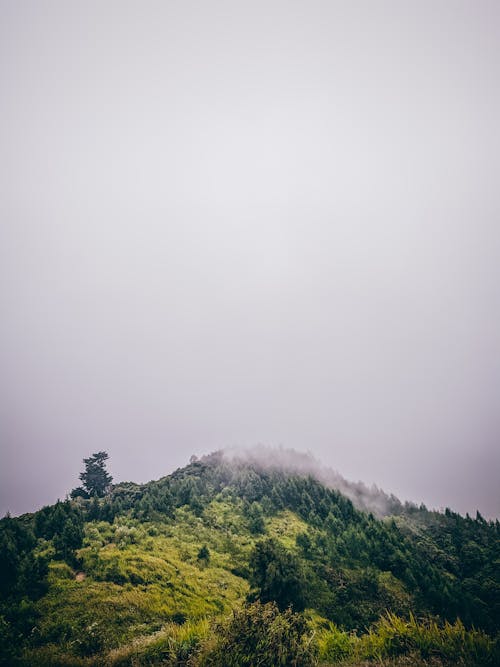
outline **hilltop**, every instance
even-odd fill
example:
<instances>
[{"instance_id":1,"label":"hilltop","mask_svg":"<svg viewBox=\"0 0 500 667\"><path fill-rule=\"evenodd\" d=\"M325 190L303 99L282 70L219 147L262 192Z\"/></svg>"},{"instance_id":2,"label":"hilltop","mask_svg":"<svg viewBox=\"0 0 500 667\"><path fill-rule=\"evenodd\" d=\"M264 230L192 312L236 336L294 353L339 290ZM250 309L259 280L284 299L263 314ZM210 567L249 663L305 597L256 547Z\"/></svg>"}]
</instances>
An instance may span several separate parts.
<instances>
[{"instance_id":1,"label":"hilltop","mask_svg":"<svg viewBox=\"0 0 500 667\"><path fill-rule=\"evenodd\" d=\"M201 458L167 476L146 484L122 483L111 486L99 497L87 498L77 491L73 498L15 519L7 517L0 521L0 568L2 665L229 665L258 664L355 664L359 661L399 660L403 664L498 665L498 633L500 625L499 523L460 515L447 509L443 514L405 503L377 489L347 482L336 473L324 469L308 455L260 449L251 454L217 452Z\"/></svg>"}]
</instances>

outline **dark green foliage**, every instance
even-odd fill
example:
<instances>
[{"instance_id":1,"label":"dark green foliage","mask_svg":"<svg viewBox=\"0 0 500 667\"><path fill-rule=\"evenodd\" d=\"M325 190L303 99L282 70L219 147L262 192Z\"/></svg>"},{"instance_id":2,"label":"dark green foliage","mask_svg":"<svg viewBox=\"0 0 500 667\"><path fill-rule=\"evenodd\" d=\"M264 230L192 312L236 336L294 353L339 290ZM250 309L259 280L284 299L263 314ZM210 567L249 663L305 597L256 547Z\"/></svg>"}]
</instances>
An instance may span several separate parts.
<instances>
[{"instance_id":1,"label":"dark green foliage","mask_svg":"<svg viewBox=\"0 0 500 667\"><path fill-rule=\"evenodd\" d=\"M85 470L79 475L79 479L82 481L84 490L87 495L91 497L95 496L100 497L106 495L112 482L112 478L107 471L105 466L106 462L109 457L105 451L94 453L91 457L83 459L85 466Z\"/></svg>"},{"instance_id":2,"label":"dark green foliage","mask_svg":"<svg viewBox=\"0 0 500 667\"><path fill-rule=\"evenodd\" d=\"M35 554L36 539L30 527L21 520L6 517L0 521L0 665L15 665L15 659L22 646L23 639L31 630L35 624L36 616L32 601L37 599L44 594L47 588L46 580L48 569L47 560Z\"/></svg>"},{"instance_id":3,"label":"dark green foliage","mask_svg":"<svg viewBox=\"0 0 500 667\"><path fill-rule=\"evenodd\" d=\"M53 506L48 506L43 508L35 514L34 523L35 533L37 537L42 537L47 540L52 540L56 553L56 557L66 560L69 562L74 562L74 552L82 546L84 520L82 512L78 506L68 501L61 502L59 501Z\"/></svg>"},{"instance_id":4,"label":"dark green foliage","mask_svg":"<svg viewBox=\"0 0 500 667\"><path fill-rule=\"evenodd\" d=\"M0 598L20 599L24 597L35 599L42 595L45 590L45 580L47 572L47 563L45 559L35 555L33 551L36 544L35 536L32 531L19 520L13 519L7 516L0 521Z\"/></svg>"},{"instance_id":5,"label":"dark green foliage","mask_svg":"<svg viewBox=\"0 0 500 667\"><path fill-rule=\"evenodd\" d=\"M88 499L89 498L89 494L88 493L83 487L80 486L75 488L70 492L70 495L71 499L75 499L80 498Z\"/></svg>"},{"instance_id":6,"label":"dark green foliage","mask_svg":"<svg viewBox=\"0 0 500 667\"><path fill-rule=\"evenodd\" d=\"M297 611L303 610L306 602L306 593L307 587L304 570L298 558L283 547L280 543L273 539L267 539L257 543L250 557L250 581L255 590L254 594L264 603L274 601L278 606L282 611L291 605Z\"/></svg>"},{"instance_id":7,"label":"dark green foliage","mask_svg":"<svg viewBox=\"0 0 500 667\"><path fill-rule=\"evenodd\" d=\"M254 501L248 507L246 514L248 518L249 529L251 533L255 535L262 534L265 532L265 525L262 508L259 503Z\"/></svg>"},{"instance_id":8,"label":"dark green foliage","mask_svg":"<svg viewBox=\"0 0 500 667\"><path fill-rule=\"evenodd\" d=\"M206 563L208 563L210 559L210 552L207 546L203 545L200 549L197 555L197 557L198 561L202 561Z\"/></svg>"},{"instance_id":9,"label":"dark green foliage","mask_svg":"<svg viewBox=\"0 0 500 667\"><path fill-rule=\"evenodd\" d=\"M75 550L81 547L83 539L83 523L72 519L69 517L61 533L56 535L55 536L53 542L56 550L56 554L65 560L69 560L73 559Z\"/></svg>"},{"instance_id":10,"label":"dark green foliage","mask_svg":"<svg viewBox=\"0 0 500 667\"><path fill-rule=\"evenodd\" d=\"M101 515L101 510L99 500L94 496L91 501L87 509L87 513L86 518L89 521L95 521L99 519ZM119 502L119 498L117 504L117 506Z\"/></svg>"},{"instance_id":11,"label":"dark green foliage","mask_svg":"<svg viewBox=\"0 0 500 667\"><path fill-rule=\"evenodd\" d=\"M276 604L272 603L263 604L256 602L234 611L228 622L218 624L214 630L216 641L214 647L203 652L198 663L202 667L238 667L259 665L259 667L308 667L317 663L314 647L310 640L307 624L302 616L289 609L281 612Z\"/></svg>"},{"instance_id":12,"label":"dark green foliage","mask_svg":"<svg viewBox=\"0 0 500 667\"><path fill-rule=\"evenodd\" d=\"M298 534L296 538L296 544L301 550L304 556L307 558L311 557L312 543L310 538L307 533L303 532Z\"/></svg>"},{"instance_id":13,"label":"dark green foliage","mask_svg":"<svg viewBox=\"0 0 500 667\"><path fill-rule=\"evenodd\" d=\"M18 653L17 648L19 640L19 637L9 621L2 615L0 615L0 667L8 667L14 664Z\"/></svg>"}]
</instances>

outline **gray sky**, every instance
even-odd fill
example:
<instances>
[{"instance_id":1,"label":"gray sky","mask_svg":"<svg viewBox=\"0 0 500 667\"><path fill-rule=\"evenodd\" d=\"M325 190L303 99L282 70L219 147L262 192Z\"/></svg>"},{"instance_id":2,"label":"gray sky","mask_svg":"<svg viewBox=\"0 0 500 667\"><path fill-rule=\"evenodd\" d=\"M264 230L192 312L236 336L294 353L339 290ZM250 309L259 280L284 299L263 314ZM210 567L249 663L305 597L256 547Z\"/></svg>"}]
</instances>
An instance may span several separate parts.
<instances>
[{"instance_id":1,"label":"gray sky","mask_svg":"<svg viewBox=\"0 0 500 667\"><path fill-rule=\"evenodd\" d=\"M223 447L261 443L307 450L346 476L432 506L500 515L500 132L500 3L487 1L377 2L252 1L248 2L65 2L0 0L0 511L23 512L54 501L76 485L82 457L106 448L115 480L144 481L164 475L197 454Z\"/></svg>"}]
</instances>

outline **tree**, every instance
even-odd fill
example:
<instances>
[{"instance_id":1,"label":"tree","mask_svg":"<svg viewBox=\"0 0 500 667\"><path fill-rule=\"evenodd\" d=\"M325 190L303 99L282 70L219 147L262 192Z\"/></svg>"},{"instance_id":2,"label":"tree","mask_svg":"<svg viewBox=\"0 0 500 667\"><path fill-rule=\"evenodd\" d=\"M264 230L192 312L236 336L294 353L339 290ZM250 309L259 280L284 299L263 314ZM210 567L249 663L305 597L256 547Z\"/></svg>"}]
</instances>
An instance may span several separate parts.
<instances>
[{"instance_id":1,"label":"tree","mask_svg":"<svg viewBox=\"0 0 500 667\"><path fill-rule=\"evenodd\" d=\"M88 499L89 497L88 493L87 493L83 487L79 486L74 489L70 492L70 498L73 499L81 498Z\"/></svg>"},{"instance_id":2,"label":"tree","mask_svg":"<svg viewBox=\"0 0 500 667\"><path fill-rule=\"evenodd\" d=\"M296 611L302 611L305 606L305 601L307 584L304 571L298 558L277 541L271 538L257 542L250 557L251 583L256 590L251 598L257 596L263 604L272 601L276 602L281 611L292 605Z\"/></svg>"},{"instance_id":3,"label":"tree","mask_svg":"<svg viewBox=\"0 0 500 667\"><path fill-rule=\"evenodd\" d=\"M296 545L301 548L305 557L308 558L311 556L312 543L309 536L306 532L302 532L297 534L296 539Z\"/></svg>"},{"instance_id":4,"label":"tree","mask_svg":"<svg viewBox=\"0 0 500 667\"><path fill-rule=\"evenodd\" d=\"M251 534L261 534L265 532L265 521L264 523L262 508L260 504L256 502L252 502L248 509L247 514L249 527Z\"/></svg>"},{"instance_id":5,"label":"tree","mask_svg":"<svg viewBox=\"0 0 500 667\"><path fill-rule=\"evenodd\" d=\"M210 552L207 546L203 545L200 549L198 553L197 558L199 561L204 561L207 565L210 559Z\"/></svg>"},{"instance_id":6,"label":"tree","mask_svg":"<svg viewBox=\"0 0 500 667\"><path fill-rule=\"evenodd\" d=\"M75 558L74 552L82 546L84 533L83 528L83 521L79 521L74 518L69 517L66 522L62 532L55 535L53 541L57 556L67 560L74 560Z\"/></svg>"},{"instance_id":7,"label":"tree","mask_svg":"<svg viewBox=\"0 0 500 667\"><path fill-rule=\"evenodd\" d=\"M85 490L89 496L100 497L106 495L112 482L112 478L107 471L104 464L109 457L106 451L102 451L92 455L92 456L83 460L85 467L85 471L79 474L79 478L82 482Z\"/></svg>"},{"instance_id":8,"label":"tree","mask_svg":"<svg viewBox=\"0 0 500 667\"><path fill-rule=\"evenodd\" d=\"M36 599L46 591L46 578L48 567L46 558L35 554L36 539L32 531L20 521L7 516L0 521L0 599L20 599L24 597Z\"/></svg>"}]
</instances>

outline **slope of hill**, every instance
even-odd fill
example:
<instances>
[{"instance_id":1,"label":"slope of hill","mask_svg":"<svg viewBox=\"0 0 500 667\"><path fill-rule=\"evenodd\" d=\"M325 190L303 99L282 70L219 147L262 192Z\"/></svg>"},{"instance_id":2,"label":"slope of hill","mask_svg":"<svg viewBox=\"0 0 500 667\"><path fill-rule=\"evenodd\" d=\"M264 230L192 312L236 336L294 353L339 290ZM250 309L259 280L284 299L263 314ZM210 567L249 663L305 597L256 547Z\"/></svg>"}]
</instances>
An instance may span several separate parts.
<instances>
[{"instance_id":1,"label":"slope of hill","mask_svg":"<svg viewBox=\"0 0 500 667\"><path fill-rule=\"evenodd\" d=\"M298 457L264 462L261 456L226 456L219 451L149 484L118 483L104 498L75 498L16 519L5 517L0 523L0 640L3 665L164 665L315 664L356 664L360 661L400 660L402 664L498 665L498 631L500 626L499 523L459 516L451 511L439 513L401 503L377 490L370 491L321 471L310 459ZM379 515L362 510L371 506Z\"/></svg>"}]
</instances>

